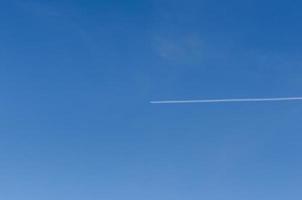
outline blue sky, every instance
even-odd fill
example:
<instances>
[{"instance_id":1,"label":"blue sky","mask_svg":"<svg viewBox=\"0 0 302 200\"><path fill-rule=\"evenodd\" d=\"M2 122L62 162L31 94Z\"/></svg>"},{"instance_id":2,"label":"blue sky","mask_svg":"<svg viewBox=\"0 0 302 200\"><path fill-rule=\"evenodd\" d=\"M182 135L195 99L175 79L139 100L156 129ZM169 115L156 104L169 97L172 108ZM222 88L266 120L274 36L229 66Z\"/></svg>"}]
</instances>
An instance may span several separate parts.
<instances>
[{"instance_id":1,"label":"blue sky","mask_svg":"<svg viewBox=\"0 0 302 200\"><path fill-rule=\"evenodd\" d=\"M176 99L230 98L301 96L302 75L301 40L302 1L264 0L243 1L201 0L114 0L62 0L58 1L18 0L6 1L0 0L0 171L0 198L7 200L64 200L68 199L145 200L200 200L266 200L301 199L302 159L300 155L302 149L301 122L302 104L297 102L173 105L150 105L149 100Z\"/></svg>"}]
</instances>

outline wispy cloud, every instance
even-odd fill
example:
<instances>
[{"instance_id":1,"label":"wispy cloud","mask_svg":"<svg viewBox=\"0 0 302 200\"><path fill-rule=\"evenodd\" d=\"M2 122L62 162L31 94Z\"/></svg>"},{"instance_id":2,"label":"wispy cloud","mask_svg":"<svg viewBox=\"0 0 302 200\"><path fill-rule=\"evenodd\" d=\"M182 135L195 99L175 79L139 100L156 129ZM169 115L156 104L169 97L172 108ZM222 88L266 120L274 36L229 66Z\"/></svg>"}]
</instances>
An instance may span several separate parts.
<instances>
[{"instance_id":1,"label":"wispy cloud","mask_svg":"<svg viewBox=\"0 0 302 200\"><path fill-rule=\"evenodd\" d=\"M49 3L44 3L40 1L30 0L15 0L14 2L16 6L23 10L32 14L35 14L41 16L59 17L63 15L62 12L60 12L58 8L54 6Z\"/></svg>"},{"instance_id":2,"label":"wispy cloud","mask_svg":"<svg viewBox=\"0 0 302 200\"><path fill-rule=\"evenodd\" d=\"M191 34L186 34L188 35L170 36L156 36L154 42L154 47L156 51L161 58L165 60L176 62L185 63L198 62L202 60L203 53L204 49L204 46L202 40L199 36Z\"/></svg>"}]
</instances>

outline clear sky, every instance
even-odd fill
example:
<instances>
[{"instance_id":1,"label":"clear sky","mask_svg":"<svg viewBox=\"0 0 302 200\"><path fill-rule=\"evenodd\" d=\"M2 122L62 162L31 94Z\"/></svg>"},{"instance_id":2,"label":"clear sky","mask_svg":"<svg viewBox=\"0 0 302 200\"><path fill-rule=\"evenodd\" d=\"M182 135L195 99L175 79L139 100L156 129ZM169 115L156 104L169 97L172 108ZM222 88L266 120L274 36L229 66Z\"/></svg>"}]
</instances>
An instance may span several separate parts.
<instances>
[{"instance_id":1,"label":"clear sky","mask_svg":"<svg viewBox=\"0 0 302 200\"><path fill-rule=\"evenodd\" d=\"M149 100L223 98L244 98L302 96L302 72L302 2L297 0L228 0L115 0L0 0L0 199L11 200L221 200L300 200L302 196L302 125L302 102L268 102L223 104L155 105L149 104Z\"/></svg>"}]
</instances>

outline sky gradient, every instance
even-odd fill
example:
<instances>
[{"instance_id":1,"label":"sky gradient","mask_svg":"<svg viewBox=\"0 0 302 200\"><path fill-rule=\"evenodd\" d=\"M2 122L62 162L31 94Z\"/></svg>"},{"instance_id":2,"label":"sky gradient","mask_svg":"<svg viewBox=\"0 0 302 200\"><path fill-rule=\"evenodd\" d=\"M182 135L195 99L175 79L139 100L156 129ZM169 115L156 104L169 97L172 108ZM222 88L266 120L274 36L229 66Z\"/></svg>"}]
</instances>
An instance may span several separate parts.
<instances>
[{"instance_id":1,"label":"sky gradient","mask_svg":"<svg viewBox=\"0 0 302 200\"><path fill-rule=\"evenodd\" d=\"M0 0L0 199L11 200L100 200L286 200L300 200L302 196L301 186L302 182L302 126L301 122L302 102L255 102L228 104L158 105L149 104L153 100L178 99L210 99L302 96L302 25L302 2L295 0L282 1L278 0L229 1L215 0L97 0L14 0L8 1Z\"/></svg>"}]
</instances>

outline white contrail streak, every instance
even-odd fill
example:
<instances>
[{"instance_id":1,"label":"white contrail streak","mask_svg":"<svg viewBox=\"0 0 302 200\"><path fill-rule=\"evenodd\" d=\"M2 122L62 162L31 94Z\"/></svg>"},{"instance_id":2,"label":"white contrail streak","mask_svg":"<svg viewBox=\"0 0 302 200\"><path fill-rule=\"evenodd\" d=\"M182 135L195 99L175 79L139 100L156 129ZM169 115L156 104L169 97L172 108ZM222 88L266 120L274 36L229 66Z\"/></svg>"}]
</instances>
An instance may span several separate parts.
<instances>
[{"instance_id":1,"label":"white contrail streak","mask_svg":"<svg viewBox=\"0 0 302 200\"><path fill-rule=\"evenodd\" d=\"M269 102L288 101L302 101L302 97L282 97L280 98L245 98L227 99L211 99L193 100L173 100L155 101L150 101L151 104L184 104L203 103L226 103L245 102Z\"/></svg>"}]
</instances>

